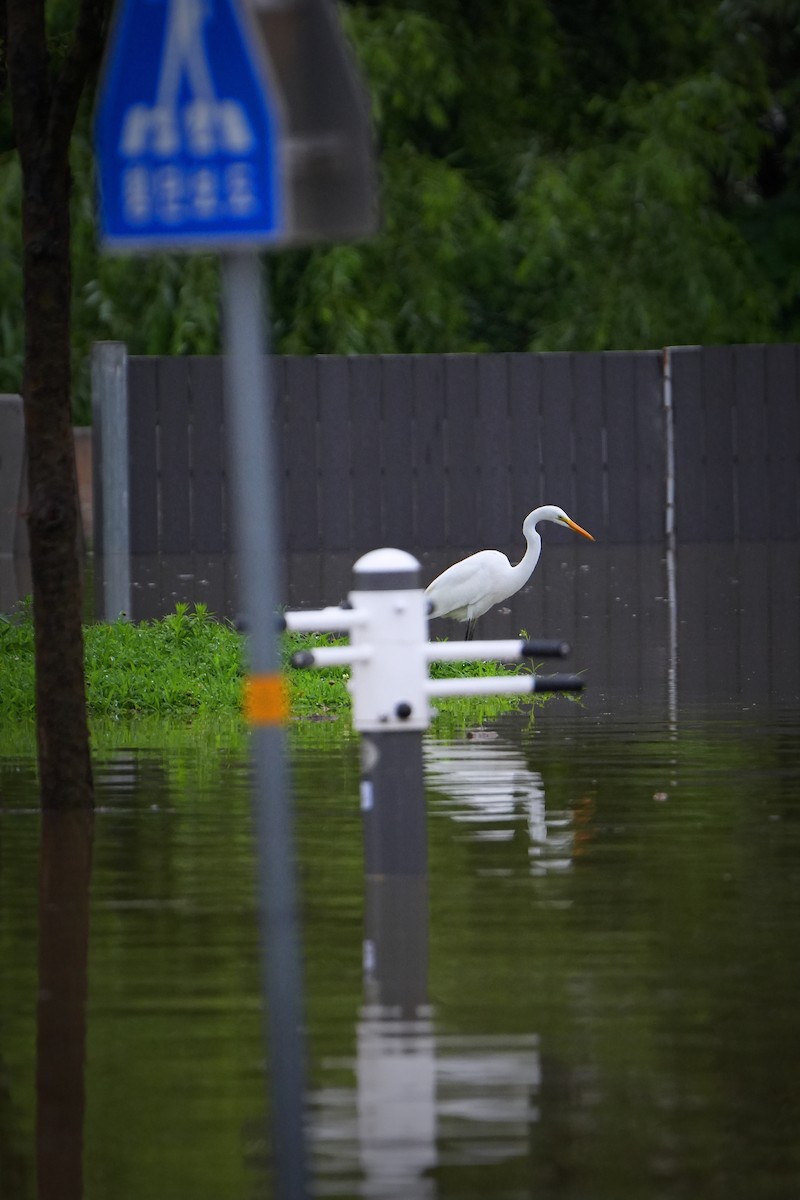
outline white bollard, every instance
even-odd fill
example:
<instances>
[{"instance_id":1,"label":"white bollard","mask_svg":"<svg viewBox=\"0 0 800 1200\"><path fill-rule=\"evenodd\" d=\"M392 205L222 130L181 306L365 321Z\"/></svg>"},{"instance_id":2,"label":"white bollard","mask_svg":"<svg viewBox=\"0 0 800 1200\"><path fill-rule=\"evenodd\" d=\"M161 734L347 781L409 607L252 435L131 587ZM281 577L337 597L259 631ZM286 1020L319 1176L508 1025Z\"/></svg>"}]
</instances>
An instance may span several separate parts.
<instances>
[{"instance_id":1,"label":"white bollard","mask_svg":"<svg viewBox=\"0 0 800 1200\"><path fill-rule=\"evenodd\" d=\"M348 597L348 606L284 614L287 629L295 631L329 631L349 634L350 645L297 652L292 661L295 667L306 668L347 665L352 668L348 686L353 702L353 725L362 736L361 806L364 815L365 861L367 877L423 876L427 870L427 859L421 737L435 712L428 703L432 696L506 694L581 690L583 682L577 675L527 675L431 680L428 673L429 662L489 659L518 662L527 657L563 656L570 649L565 642L516 640L430 643L427 637L427 601L419 580L420 564L413 556L399 549L385 548L366 553L354 565L354 586Z\"/></svg>"}]
</instances>

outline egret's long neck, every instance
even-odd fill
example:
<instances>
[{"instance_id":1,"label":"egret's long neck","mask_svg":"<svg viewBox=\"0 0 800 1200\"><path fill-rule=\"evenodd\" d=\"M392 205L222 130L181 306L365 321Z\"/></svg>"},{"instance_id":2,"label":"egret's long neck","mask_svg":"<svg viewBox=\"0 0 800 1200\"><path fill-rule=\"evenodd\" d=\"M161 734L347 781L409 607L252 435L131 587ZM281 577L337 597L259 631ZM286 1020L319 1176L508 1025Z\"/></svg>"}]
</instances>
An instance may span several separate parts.
<instances>
[{"instance_id":1,"label":"egret's long neck","mask_svg":"<svg viewBox=\"0 0 800 1200\"><path fill-rule=\"evenodd\" d=\"M527 544L525 554L518 564L512 567L512 573L517 584L517 588L521 588L531 575L538 561L541 550L542 540L534 524L528 525L523 526L523 531Z\"/></svg>"}]
</instances>

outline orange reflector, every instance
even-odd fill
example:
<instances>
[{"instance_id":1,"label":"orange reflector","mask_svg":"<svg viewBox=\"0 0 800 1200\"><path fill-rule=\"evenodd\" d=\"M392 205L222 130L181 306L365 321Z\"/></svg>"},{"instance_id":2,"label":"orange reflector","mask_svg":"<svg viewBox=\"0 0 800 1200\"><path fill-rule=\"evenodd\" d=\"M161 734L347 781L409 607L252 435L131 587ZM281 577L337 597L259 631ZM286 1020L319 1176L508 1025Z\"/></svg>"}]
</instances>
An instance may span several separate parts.
<instances>
[{"instance_id":1,"label":"orange reflector","mask_svg":"<svg viewBox=\"0 0 800 1200\"><path fill-rule=\"evenodd\" d=\"M246 719L253 724L260 725L283 724L288 720L290 710L287 690L284 677L280 674L250 676L245 680L244 711Z\"/></svg>"}]
</instances>

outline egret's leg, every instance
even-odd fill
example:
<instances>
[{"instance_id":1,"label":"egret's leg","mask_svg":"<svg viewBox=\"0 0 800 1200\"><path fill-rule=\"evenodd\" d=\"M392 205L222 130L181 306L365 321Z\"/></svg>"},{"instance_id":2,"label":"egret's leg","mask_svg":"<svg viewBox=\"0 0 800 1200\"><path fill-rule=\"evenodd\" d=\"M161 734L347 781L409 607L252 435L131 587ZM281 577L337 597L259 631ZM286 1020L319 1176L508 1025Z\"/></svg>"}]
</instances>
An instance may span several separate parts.
<instances>
[{"instance_id":1,"label":"egret's leg","mask_svg":"<svg viewBox=\"0 0 800 1200\"><path fill-rule=\"evenodd\" d=\"M467 621L465 636L465 640L472 640L476 619L477 618L472 618Z\"/></svg>"}]
</instances>

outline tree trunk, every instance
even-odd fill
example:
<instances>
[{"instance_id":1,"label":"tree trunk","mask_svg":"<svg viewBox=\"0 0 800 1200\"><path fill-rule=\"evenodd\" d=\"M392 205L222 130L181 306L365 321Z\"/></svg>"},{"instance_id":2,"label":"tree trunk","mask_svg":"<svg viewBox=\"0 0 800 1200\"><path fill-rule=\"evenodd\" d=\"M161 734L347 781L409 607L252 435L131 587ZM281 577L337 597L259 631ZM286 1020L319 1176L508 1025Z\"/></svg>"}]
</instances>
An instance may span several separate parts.
<instances>
[{"instance_id":1,"label":"tree trunk","mask_svg":"<svg viewBox=\"0 0 800 1200\"><path fill-rule=\"evenodd\" d=\"M82 580L77 548L78 519L77 484L71 419L69 170L66 162L58 168L47 162L24 178L23 229L26 340L23 391L28 461L29 510L28 517L35 629L37 727L41 800L44 808L61 809L92 804L92 781L85 695L82 620Z\"/></svg>"},{"instance_id":2,"label":"tree trunk","mask_svg":"<svg viewBox=\"0 0 800 1200\"><path fill-rule=\"evenodd\" d=\"M28 517L35 631L37 733L42 807L55 811L92 806L92 778L85 696L82 623L82 582L77 550L78 510L76 473L71 418L71 277L69 149L80 98L101 57L111 0L75 0L76 18L71 42L55 37L51 58L44 0L0 0L0 83L9 89L15 138L22 169L25 342L23 393L28 461L29 509Z\"/></svg>"}]
</instances>

